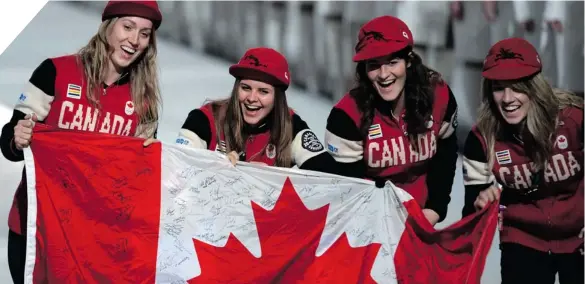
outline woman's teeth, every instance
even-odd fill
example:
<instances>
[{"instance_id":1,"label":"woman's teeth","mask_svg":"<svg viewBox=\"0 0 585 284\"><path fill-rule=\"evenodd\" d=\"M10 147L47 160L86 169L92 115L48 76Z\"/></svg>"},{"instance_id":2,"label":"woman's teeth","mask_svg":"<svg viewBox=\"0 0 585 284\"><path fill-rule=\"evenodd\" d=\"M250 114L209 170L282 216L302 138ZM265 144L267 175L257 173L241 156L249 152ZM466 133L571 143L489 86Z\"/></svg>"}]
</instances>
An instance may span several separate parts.
<instances>
[{"instance_id":1,"label":"woman's teeth","mask_svg":"<svg viewBox=\"0 0 585 284\"><path fill-rule=\"evenodd\" d=\"M245 108L250 111L255 111L261 109L261 107L257 106L245 105Z\"/></svg>"},{"instance_id":2,"label":"woman's teeth","mask_svg":"<svg viewBox=\"0 0 585 284\"><path fill-rule=\"evenodd\" d=\"M134 54L136 51L135 49L125 46L121 46L121 49L126 52L130 54Z\"/></svg>"},{"instance_id":3,"label":"woman's teeth","mask_svg":"<svg viewBox=\"0 0 585 284\"><path fill-rule=\"evenodd\" d=\"M516 105L514 106L509 106L503 107L503 110L507 112L512 112L520 108L520 106Z\"/></svg>"},{"instance_id":4,"label":"woman's teeth","mask_svg":"<svg viewBox=\"0 0 585 284\"><path fill-rule=\"evenodd\" d=\"M379 85L384 88L388 87L394 83L396 81L394 80L389 80L391 81L378 82Z\"/></svg>"}]
</instances>

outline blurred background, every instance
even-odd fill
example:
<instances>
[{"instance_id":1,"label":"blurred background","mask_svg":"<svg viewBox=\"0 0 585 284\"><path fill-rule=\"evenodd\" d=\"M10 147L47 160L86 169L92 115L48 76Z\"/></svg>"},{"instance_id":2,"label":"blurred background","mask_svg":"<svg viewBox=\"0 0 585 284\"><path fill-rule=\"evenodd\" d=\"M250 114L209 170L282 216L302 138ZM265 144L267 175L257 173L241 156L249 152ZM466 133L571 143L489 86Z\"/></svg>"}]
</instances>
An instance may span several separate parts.
<instances>
[{"instance_id":1,"label":"blurred background","mask_svg":"<svg viewBox=\"0 0 585 284\"><path fill-rule=\"evenodd\" d=\"M584 88L584 6L583 1L226 1L163 1L159 3L164 16L164 22L159 35L185 46L194 52L215 56L233 63L237 62L247 48L258 46L269 46L281 52L289 59L293 84L300 88L328 99L334 103L343 96L353 83L355 65L351 60L359 28L371 18L383 15L394 15L405 21L412 31L417 51L428 66L440 72L447 79L459 103L459 140L463 141L474 120L479 101L479 90L482 62L490 46L501 39L514 36L527 38L539 51L545 68L544 73L554 86L571 90L582 95ZM106 2L94 1L76 2L76 4L100 13Z\"/></svg>"},{"instance_id":2,"label":"blurred background","mask_svg":"<svg viewBox=\"0 0 585 284\"><path fill-rule=\"evenodd\" d=\"M247 48L258 46L272 47L283 53L289 61L293 86L287 90L287 102L309 125L320 139L324 137L326 120L332 106L352 86L354 65L351 60L359 27L375 16L394 15L406 21L413 33L417 51L428 66L440 72L451 86L459 105L459 140L463 141L474 120L479 101L479 88L482 62L491 45L501 39L513 36L525 37L540 50L545 74L553 85L582 93L584 77L584 5L582 1L460 1L375 1L166 1L158 1L164 17L157 39L163 110L159 130L159 140L172 144L189 111L200 106L205 100L223 98L229 95L234 79L228 72L229 65L237 62ZM44 59L77 52L97 31L105 1L50 1L0 56L0 126L9 121L19 95L33 71ZM0 228L0 283L11 283L6 258L7 217L14 192L20 180L23 162L14 163L0 157L0 182L3 186L6 198L0 199L0 222L6 222ZM459 160L447 216L437 227L445 227L460 219L464 196L463 179ZM483 274L482 283L493 284L500 283L498 234L496 234Z\"/></svg>"}]
</instances>

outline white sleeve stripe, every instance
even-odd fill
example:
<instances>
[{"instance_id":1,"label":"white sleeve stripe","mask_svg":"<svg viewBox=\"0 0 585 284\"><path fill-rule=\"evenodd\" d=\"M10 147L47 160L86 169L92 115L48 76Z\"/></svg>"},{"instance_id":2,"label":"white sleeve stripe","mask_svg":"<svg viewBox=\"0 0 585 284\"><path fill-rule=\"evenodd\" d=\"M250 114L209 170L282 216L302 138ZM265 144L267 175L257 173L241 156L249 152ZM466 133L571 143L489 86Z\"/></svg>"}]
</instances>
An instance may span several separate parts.
<instances>
[{"instance_id":1,"label":"white sleeve stripe","mask_svg":"<svg viewBox=\"0 0 585 284\"><path fill-rule=\"evenodd\" d=\"M476 161L463 157L463 167L464 185L471 185L491 183L495 182L495 177L492 173L488 168L488 164L483 162Z\"/></svg>"},{"instance_id":2,"label":"white sleeve stripe","mask_svg":"<svg viewBox=\"0 0 585 284\"><path fill-rule=\"evenodd\" d=\"M449 137L453 134L455 127L457 123L455 120L457 119L457 111L459 110L455 110L455 111L447 123L444 120L439 131L439 136L442 140Z\"/></svg>"},{"instance_id":3,"label":"white sleeve stripe","mask_svg":"<svg viewBox=\"0 0 585 284\"><path fill-rule=\"evenodd\" d=\"M44 120L47 116L51 107L54 97L48 95L41 90L30 82L28 82L25 87L25 91L23 92L16 105L15 109L27 114L35 113L40 121Z\"/></svg>"},{"instance_id":4,"label":"white sleeve stripe","mask_svg":"<svg viewBox=\"0 0 585 284\"><path fill-rule=\"evenodd\" d=\"M176 144L188 145L189 146L200 149L207 149L207 142L199 137L198 135L191 131L183 128L179 130L179 134L176 140Z\"/></svg>"},{"instance_id":5,"label":"white sleeve stripe","mask_svg":"<svg viewBox=\"0 0 585 284\"><path fill-rule=\"evenodd\" d=\"M291 150L293 158L295 164L300 167L303 163L312 158L320 154L325 152L323 145L318 139L316 135L309 129L305 129L298 132L294 138L291 145Z\"/></svg>"},{"instance_id":6,"label":"white sleeve stripe","mask_svg":"<svg viewBox=\"0 0 585 284\"><path fill-rule=\"evenodd\" d=\"M334 157L336 161L343 163L351 163L359 161L363 159L363 141L353 141L342 138L326 130L325 137L325 141L327 149L332 156Z\"/></svg>"}]
</instances>

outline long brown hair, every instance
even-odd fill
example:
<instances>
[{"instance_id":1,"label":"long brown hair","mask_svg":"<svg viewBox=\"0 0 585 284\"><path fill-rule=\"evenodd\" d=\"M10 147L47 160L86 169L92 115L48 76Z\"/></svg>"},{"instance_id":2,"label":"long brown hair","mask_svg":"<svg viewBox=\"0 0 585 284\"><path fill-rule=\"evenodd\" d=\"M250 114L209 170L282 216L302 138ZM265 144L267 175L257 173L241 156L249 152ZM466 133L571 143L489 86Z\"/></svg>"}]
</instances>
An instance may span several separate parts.
<instances>
[{"instance_id":1,"label":"long brown hair","mask_svg":"<svg viewBox=\"0 0 585 284\"><path fill-rule=\"evenodd\" d=\"M547 160L551 153L556 137L554 137L558 124L558 116L561 110L566 107L571 106L583 109L583 98L577 96L570 92L559 89L553 89L542 74L539 73L532 77L512 83L509 87L518 92L523 93L528 95L530 99L530 105L524 123L521 134L523 140L531 145L526 150L533 163L533 170L538 171L545 168ZM482 101L479 111L477 127L486 142L487 147L488 165L491 170L494 160L494 147L496 139L501 133L506 125L506 123L502 117L493 98L493 81L485 79L482 82Z\"/></svg>"},{"instance_id":2,"label":"long brown hair","mask_svg":"<svg viewBox=\"0 0 585 284\"><path fill-rule=\"evenodd\" d=\"M407 131L411 138L428 131L425 124L432 114L435 95L435 87L437 83L442 81L440 74L423 64L420 56L409 47L404 49L393 54L394 58L404 59L406 64L411 63L406 72L406 80L404 89L405 103L405 115L404 119L407 125ZM369 127L372 123L375 111L374 106L375 100L379 95L367 75L366 66L366 62L362 61L357 64L355 73L356 81L356 86L349 93L354 99L361 114L360 131L363 137L367 135Z\"/></svg>"},{"instance_id":3,"label":"long brown hair","mask_svg":"<svg viewBox=\"0 0 585 284\"><path fill-rule=\"evenodd\" d=\"M211 102L212 110L215 120L216 133L223 133L226 145L226 152L234 151L239 152L245 151L245 145L247 137L243 131L245 125L240 102L238 98L238 92L241 80L237 79L234 84L229 98ZM285 93L282 89L275 87L274 92L275 99L273 110L268 114L269 118L272 122L270 132L270 142L276 146L276 161L275 166L282 167L292 167L292 160L291 147L293 136L292 120Z\"/></svg>"},{"instance_id":4,"label":"long brown hair","mask_svg":"<svg viewBox=\"0 0 585 284\"><path fill-rule=\"evenodd\" d=\"M150 38L149 46L146 49L132 64L127 72L126 76L130 76L131 92L132 99L135 105L135 110L139 118L136 136L152 137L156 129L160 108L162 104L158 80L157 53L157 48L155 31L153 28ZM103 21L100 26L97 33L90 39L87 45L81 48L78 52L78 58L84 70L84 74L87 87L86 95L91 105L97 108L100 108L99 97L102 92L102 84L106 78L106 72L109 62L109 56L112 50L107 41L107 34L110 33L114 25L119 18L114 18Z\"/></svg>"}]
</instances>

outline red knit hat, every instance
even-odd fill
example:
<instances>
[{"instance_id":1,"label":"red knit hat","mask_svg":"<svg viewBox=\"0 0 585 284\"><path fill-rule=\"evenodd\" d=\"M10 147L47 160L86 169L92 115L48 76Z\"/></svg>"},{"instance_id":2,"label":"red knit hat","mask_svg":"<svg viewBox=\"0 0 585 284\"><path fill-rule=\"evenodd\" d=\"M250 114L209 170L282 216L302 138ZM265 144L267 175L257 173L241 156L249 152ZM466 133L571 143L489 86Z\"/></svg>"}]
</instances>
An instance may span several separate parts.
<instances>
[{"instance_id":1,"label":"red knit hat","mask_svg":"<svg viewBox=\"0 0 585 284\"><path fill-rule=\"evenodd\" d=\"M541 71L542 66L538 52L528 41L520 38L508 38L498 42L490 48L489 52L484 61L482 76L487 79L496 80L514 80L531 76Z\"/></svg>"},{"instance_id":2,"label":"red knit hat","mask_svg":"<svg viewBox=\"0 0 585 284\"><path fill-rule=\"evenodd\" d=\"M401 20L395 17L389 16L382 16L373 19L360 28L358 38L358 42L355 47L355 54L353 58L353 62L357 62L383 56L388 55L403 49L409 46L414 46L413 36L407 25Z\"/></svg>"},{"instance_id":3,"label":"red knit hat","mask_svg":"<svg viewBox=\"0 0 585 284\"><path fill-rule=\"evenodd\" d=\"M256 48L252 48L247 51L237 64L233 65L229 68L229 73L237 78L251 79L265 82L275 86L281 86L286 90L290 84L290 75L288 63L285 57L274 49L263 47L258 47Z\"/></svg>"},{"instance_id":4,"label":"red knit hat","mask_svg":"<svg viewBox=\"0 0 585 284\"><path fill-rule=\"evenodd\" d=\"M135 16L145 18L151 20L153 24L155 31L159 27L162 21L162 15L159 9L158 5L156 1L134 1L122 0L120 1L109 1L106 6L103 12L102 17L102 21L112 18L116 17L129 16Z\"/></svg>"}]
</instances>

